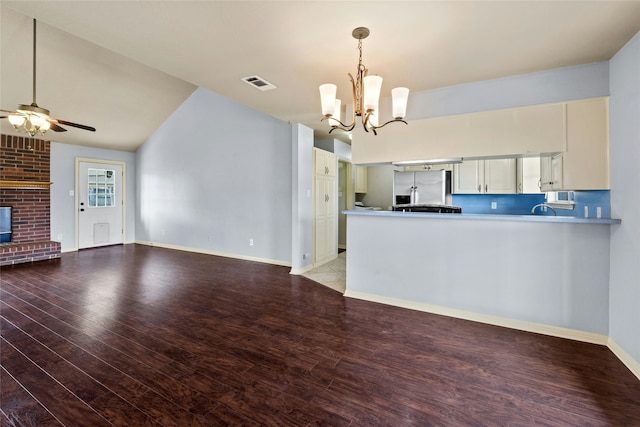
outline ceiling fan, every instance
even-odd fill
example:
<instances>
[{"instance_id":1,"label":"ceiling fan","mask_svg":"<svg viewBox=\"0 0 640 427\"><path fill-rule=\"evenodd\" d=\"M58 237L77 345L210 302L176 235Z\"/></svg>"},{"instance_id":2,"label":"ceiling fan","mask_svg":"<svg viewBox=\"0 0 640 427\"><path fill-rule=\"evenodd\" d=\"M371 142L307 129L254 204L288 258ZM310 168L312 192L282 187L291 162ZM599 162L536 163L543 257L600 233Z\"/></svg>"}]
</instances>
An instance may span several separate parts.
<instances>
[{"instance_id":1,"label":"ceiling fan","mask_svg":"<svg viewBox=\"0 0 640 427\"><path fill-rule=\"evenodd\" d=\"M0 119L7 118L17 131L25 132L31 136L42 135L49 129L56 132L65 132L68 130L59 125L64 125L95 132L96 128L89 126L75 123L51 117L49 110L38 106L36 102L36 19L33 19L33 102L29 105L23 104L19 104L16 110L14 111L0 109L1 112L10 114L1 116Z\"/></svg>"}]
</instances>

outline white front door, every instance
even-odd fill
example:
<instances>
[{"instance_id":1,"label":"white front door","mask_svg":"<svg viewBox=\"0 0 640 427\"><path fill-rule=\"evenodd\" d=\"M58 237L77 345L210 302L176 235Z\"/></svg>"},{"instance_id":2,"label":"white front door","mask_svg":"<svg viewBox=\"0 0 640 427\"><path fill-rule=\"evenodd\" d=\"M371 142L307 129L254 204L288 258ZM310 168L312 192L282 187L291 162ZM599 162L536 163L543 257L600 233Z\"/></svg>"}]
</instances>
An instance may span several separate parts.
<instances>
[{"instance_id":1,"label":"white front door","mask_svg":"<svg viewBox=\"0 0 640 427\"><path fill-rule=\"evenodd\" d=\"M118 163L98 163L79 161L77 169L78 215L78 245L79 249L123 243L123 165Z\"/></svg>"}]
</instances>

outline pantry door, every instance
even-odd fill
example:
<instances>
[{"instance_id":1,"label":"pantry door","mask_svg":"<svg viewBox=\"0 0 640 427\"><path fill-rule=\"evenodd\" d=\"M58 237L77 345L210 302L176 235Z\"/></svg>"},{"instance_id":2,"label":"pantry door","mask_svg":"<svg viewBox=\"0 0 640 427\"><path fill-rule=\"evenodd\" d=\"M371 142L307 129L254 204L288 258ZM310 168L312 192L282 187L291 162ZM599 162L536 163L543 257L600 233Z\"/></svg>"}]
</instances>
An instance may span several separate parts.
<instances>
[{"instance_id":1,"label":"pantry door","mask_svg":"<svg viewBox=\"0 0 640 427\"><path fill-rule=\"evenodd\" d=\"M78 160L76 164L77 177L76 181L77 201L77 241L79 249L118 244L122 244L124 240L124 205L123 200L124 164L116 162L104 163Z\"/></svg>"}]
</instances>

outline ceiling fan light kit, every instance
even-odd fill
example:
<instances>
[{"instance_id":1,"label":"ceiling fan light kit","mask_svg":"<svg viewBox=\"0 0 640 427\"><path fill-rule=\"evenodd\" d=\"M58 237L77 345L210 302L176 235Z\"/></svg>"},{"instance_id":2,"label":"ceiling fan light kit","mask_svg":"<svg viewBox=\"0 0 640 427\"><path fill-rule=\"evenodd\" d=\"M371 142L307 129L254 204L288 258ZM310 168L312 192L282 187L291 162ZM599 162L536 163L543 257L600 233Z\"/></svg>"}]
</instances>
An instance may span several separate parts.
<instances>
[{"instance_id":1,"label":"ceiling fan light kit","mask_svg":"<svg viewBox=\"0 0 640 427\"><path fill-rule=\"evenodd\" d=\"M409 89L401 86L392 90L392 103L393 119L381 125L378 122L378 107L383 77L375 75L368 76L368 71L362 62L362 40L371 33L367 27L359 27L353 30L352 35L358 41L359 61L355 80L352 74L348 73L352 86L353 115L351 124L344 124L341 120L341 100L336 98L337 85L329 83L319 86L322 108L323 120L327 120L331 127L330 133L337 129L349 132L355 128L359 116L363 127L366 132L372 131L377 136L377 130L392 122L400 122L407 124L405 120Z\"/></svg>"},{"instance_id":2,"label":"ceiling fan light kit","mask_svg":"<svg viewBox=\"0 0 640 427\"><path fill-rule=\"evenodd\" d=\"M7 118L16 131L25 133L32 137L45 134L47 130L51 129L57 132L66 132L66 130L57 124L63 124L74 127L95 132L95 128L90 126L82 125L57 119L51 117L49 110L39 107L36 102L36 20L33 18L33 102L29 105L23 104L19 104L16 111L0 110L10 114L1 118Z\"/></svg>"}]
</instances>

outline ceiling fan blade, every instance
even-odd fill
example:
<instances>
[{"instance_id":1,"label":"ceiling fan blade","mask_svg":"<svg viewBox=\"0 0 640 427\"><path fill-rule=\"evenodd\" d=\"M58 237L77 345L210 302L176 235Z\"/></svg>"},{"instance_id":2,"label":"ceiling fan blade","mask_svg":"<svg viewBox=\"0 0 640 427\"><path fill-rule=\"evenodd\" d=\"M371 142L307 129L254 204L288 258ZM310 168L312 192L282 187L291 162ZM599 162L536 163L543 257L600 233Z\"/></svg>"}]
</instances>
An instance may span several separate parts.
<instances>
[{"instance_id":1,"label":"ceiling fan blade","mask_svg":"<svg viewBox=\"0 0 640 427\"><path fill-rule=\"evenodd\" d=\"M50 122L50 130L57 132L65 132L68 130L59 126L55 123L51 121Z\"/></svg>"},{"instance_id":2,"label":"ceiling fan blade","mask_svg":"<svg viewBox=\"0 0 640 427\"><path fill-rule=\"evenodd\" d=\"M0 116L0 119L8 118L8 116Z\"/></svg>"},{"instance_id":3,"label":"ceiling fan blade","mask_svg":"<svg viewBox=\"0 0 640 427\"><path fill-rule=\"evenodd\" d=\"M79 124L74 123L63 120L58 119L54 119L60 124L61 124L78 128L89 131L95 132L96 130L95 128L90 126Z\"/></svg>"},{"instance_id":4,"label":"ceiling fan blade","mask_svg":"<svg viewBox=\"0 0 640 427\"><path fill-rule=\"evenodd\" d=\"M0 109L1 112L10 113L16 113L15 111L9 110Z\"/></svg>"}]
</instances>

